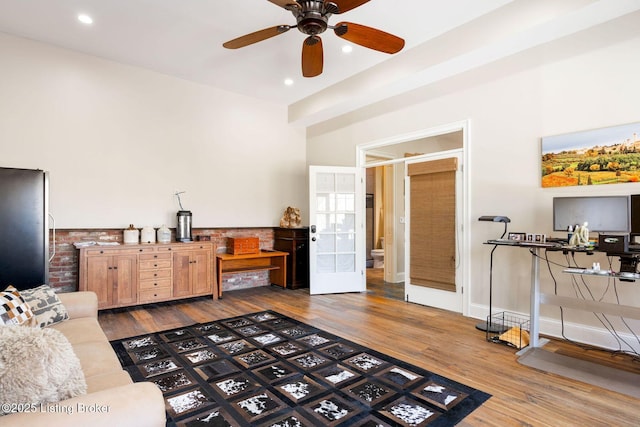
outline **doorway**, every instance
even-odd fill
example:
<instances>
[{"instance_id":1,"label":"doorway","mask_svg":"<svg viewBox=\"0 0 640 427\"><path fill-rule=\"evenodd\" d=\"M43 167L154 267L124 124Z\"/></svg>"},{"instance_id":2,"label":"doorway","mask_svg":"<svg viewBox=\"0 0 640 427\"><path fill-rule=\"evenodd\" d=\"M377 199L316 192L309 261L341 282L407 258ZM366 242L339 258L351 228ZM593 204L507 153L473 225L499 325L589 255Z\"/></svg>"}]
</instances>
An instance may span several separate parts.
<instances>
[{"instance_id":1,"label":"doorway","mask_svg":"<svg viewBox=\"0 0 640 427\"><path fill-rule=\"evenodd\" d=\"M404 284L401 269L397 269L395 265L397 258L395 254L388 257L384 254L393 252L392 248L397 242L393 226L395 211L395 172L396 168L393 164L366 168L365 178L366 198L366 211L365 220L367 269L366 267L367 292L393 299L404 300Z\"/></svg>"},{"instance_id":2,"label":"doorway","mask_svg":"<svg viewBox=\"0 0 640 427\"><path fill-rule=\"evenodd\" d=\"M408 300L405 284L405 278L408 268L405 261L410 252L408 245L410 236L405 236L408 212L405 212L405 180L407 164L431 158L435 155L451 152L460 152L463 159L462 163L466 163L467 152L463 148L468 146L468 120L447 125L360 145L358 147L357 167L363 168L367 174L373 169L385 168L385 196L373 200L383 200L384 224L383 228L384 244L384 264L382 278L387 285L397 285L403 288L403 299ZM457 240L458 250L461 260L459 264L459 277L461 290L469 283L465 261L469 255L468 236L461 234ZM463 177L461 194L466 194L461 200L459 208L462 227L468 221L467 208L467 190L466 178ZM378 288L377 282L381 276L380 271L375 274L366 274L372 278L367 282ZM468 297L461 297L464 301L459 305L463 314L467 312ZM437 307L441 306L438 301L410 301Z\"/></svg>"}]
</instances>

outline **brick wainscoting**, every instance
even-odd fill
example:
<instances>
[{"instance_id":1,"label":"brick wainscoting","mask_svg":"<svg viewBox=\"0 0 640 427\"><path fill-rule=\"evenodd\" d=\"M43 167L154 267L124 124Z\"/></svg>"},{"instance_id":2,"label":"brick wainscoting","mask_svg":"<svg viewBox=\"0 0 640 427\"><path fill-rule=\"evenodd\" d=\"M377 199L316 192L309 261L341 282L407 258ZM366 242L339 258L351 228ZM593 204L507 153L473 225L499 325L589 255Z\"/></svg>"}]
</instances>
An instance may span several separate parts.
<instances>
[{"instance_id":1,"label":"brick wainscoting","mask_svg":"<svg viewBox=\"0 0 640 427\"><path fill-rule=\"evenodd\" d=\"M75 248L74 243L79 242L94 241L123 242L123 229L57 229L55 239L55 254L50 264L49 271L49 284L58 292L68 292L78 290L78 280L79 270L78 259L79 251ZM274 235L273 228L199 228L192 230L192 235L195 240L199 236L209 236L219 252L226 252L227 237L259 237L261 249L273 249L274 241ZM242 273L225 277L223 284L223 291L269 285L269 279L268 272L259 272L255 273ZM54 254L54 244L50 244L50 254ZM172 239L175 239L175 229L172 229ZM53 243L53 233L51 233L49 241Z\"/></svg>"}]
</instances>

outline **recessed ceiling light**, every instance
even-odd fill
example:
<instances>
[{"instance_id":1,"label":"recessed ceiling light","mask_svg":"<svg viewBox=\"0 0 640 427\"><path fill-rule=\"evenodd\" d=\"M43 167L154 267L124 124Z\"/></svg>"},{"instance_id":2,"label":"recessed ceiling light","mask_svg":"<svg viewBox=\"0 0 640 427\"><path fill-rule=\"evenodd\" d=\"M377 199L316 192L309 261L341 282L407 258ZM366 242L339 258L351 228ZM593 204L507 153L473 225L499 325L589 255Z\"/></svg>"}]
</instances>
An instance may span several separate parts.
<instances>
[{"instance_id":1,"label":"recessed ceiling light","mask_svg":"<svg viewBox=\"0 0 640 427\"><path fill-rule=\"evenodd\" d=\"M88 25L93 23L93 19L88 15L84 14L79 14L77 18L79 21L83 23Z\"/></svg>"},{"instance_id":2,"label":"recessed ceiling light","mask_svg":"<svg viewBox=\"0 0 640 427\"><path fill-rule=\"evenodd\" d=\"M284 80L284 84L288 86L290 86L294 84L294 83L293 79L289 78L287 78Z\"/></svg>"},{"instance_id":3,"label":"recessed ceiling light","mask_svg":"<svg viewBox=\"0 0 640 427\"><path fill-rule=\"evenodd\" d=\"M350 45L344 45L342 48L342 52L346 54L351 53L353 51L353 47Z\"/></svg>"}]
</instances>

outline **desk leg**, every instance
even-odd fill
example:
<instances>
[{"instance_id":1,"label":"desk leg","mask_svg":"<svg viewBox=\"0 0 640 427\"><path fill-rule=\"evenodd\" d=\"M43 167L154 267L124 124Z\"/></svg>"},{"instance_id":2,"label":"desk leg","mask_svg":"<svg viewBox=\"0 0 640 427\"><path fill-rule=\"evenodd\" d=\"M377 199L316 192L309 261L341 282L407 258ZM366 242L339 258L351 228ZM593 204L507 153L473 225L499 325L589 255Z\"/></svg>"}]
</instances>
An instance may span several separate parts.
<instances>
[{"instance_id":1,"label":"desk leg","mask_svg":"<svg viewBox=\"0 0 640 427\"><path fill-rule=\"evenodd\" d=\"M275 256L271 258L273 264L279 268L270 272L270 283L286 288L286 255L281 256Z\"/></svg>"},{"instance_id":2,"label":"desk leg","mask_svg":"<svg viewBox=\"0 0 640 427\"><path fill-rule=\"evenodd\" d=\"M531 281L530 310L530 346L534 348L539 346L539 317L540 295L539 268L539 248L532 248Z\"/></svg>"},{"instance_id":3,"label":"desk leg","mask_svg":"<svg viewBox=\"0 0 640 427\"><path fill-rule=\"evenodd\" d=\"M549 341L546 339L540 339L539 334L540 312L540 293L539 252L539 248L535 247L531 249L532 253L531 275L530 316L530 343L529 348L536 348L544 346Z\"/></svg>"},{"instance_id":4,"label":"desk leg","mask_svg":"<svg viewBox=\"0 0 640 427\"><path fill-rule=\"evenodd\" d=\"M222 283L223 285L222 276L222 267L223 261L219 258L216 257L216 262L217 276L216 274L217 287L218 299L222 299Z\"/></svg>"}]
</instances>

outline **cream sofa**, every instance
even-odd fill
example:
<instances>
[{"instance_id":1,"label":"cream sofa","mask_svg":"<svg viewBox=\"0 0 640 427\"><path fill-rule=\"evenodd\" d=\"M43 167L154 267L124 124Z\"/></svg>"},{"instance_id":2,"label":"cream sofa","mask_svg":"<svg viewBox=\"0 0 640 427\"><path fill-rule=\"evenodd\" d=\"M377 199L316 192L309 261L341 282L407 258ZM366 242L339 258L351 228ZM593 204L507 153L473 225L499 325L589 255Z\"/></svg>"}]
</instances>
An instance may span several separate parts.
<instances>
[{"instance_id":1,"label":"cream sofa","mask_svg":"<svg viewBox=\"0 0 640 427\"><path fill-rule=\"evenodd\" d=\"M161 391L154 383L134 383L127 372L123 370L115 353L97 320L97 298L93 292L74 292L57 294L69 313L69 319L51 326L64 334L71 344L80 361L87 385L87 394L53 404L43 405L44 411L15 413L0 417L0 426L45 426L120 427L124 426L141 427L163 427L166 423L164 401Z\"/></svg>"}]
</instances>

